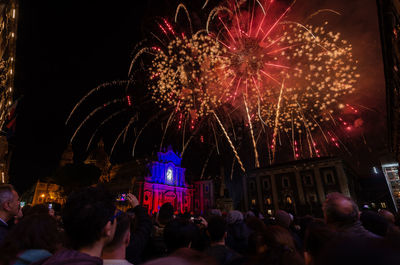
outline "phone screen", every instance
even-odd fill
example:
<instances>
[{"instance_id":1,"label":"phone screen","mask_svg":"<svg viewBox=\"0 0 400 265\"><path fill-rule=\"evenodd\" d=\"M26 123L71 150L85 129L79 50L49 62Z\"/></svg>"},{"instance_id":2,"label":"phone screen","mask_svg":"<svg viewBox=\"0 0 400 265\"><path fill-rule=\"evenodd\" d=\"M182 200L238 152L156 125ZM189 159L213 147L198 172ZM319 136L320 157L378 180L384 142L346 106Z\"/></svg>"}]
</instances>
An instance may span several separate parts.
<instances>
[{"instance_id":1,"label":"phone screen","mask_svg":"<svg viewBox=\"0 0 400 265\"><path fill-rule=\"evenodd\" d=\"M117 201L123 202L126 201L126 195L128 194L124 193L120 193L122 194L118 194L117 199Z\"/></svg>"}]
</instances>

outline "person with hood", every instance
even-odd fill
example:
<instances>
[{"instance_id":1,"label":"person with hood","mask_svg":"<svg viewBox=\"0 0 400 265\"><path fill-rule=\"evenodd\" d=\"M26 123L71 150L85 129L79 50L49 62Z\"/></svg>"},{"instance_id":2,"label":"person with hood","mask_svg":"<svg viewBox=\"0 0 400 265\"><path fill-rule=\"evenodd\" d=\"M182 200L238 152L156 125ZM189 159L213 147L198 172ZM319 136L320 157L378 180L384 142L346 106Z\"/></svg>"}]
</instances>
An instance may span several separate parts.
<instances>
[{"instance_id":1,"label":"person with hood","mask_svg":"<svg viewBox=\"0 0 400 265\"><path fill-rule=\"evenodd\" d=\"M68 249L64 249L59 251L49 258L35 264L49 265L62 264L93 265L102 265L103 263L101 256L104 246L111 242L115 233L117 222L117 217L122 213L116 209L113 196L100 187L89 187L73 193L67 198L62 214L62 218L64 225L64 229L66 236Z\"/></svg>"},{"instance_id":2,"label":"person with hood","mask_svg":"<svg viewBox=\"0 0 400 265\"><path fill-rule=\"evenodd\" d=\"M159 212L157 213L155 223L152 228L151 236L147 245L144 251L144 259L147 260L167 256L168 252L166 244L164 238L164 232L166 225L167 225L174 220L174 208L171 203L164 203L160 208Z\"/></svg>"},{"instance_id":3,"label":"person with hood","mask_svg":"<svg viewBox=\"0 0 400 265\"><path fill-rule=\"evenodd\" d=\"M233 250L240 254L245 254L248 244L248 238L250 234L250 231L244 221L243 215L240 211L234 210L228 213L226 220L228 225L226 241L226 245Z\"/></svg>"}]
</instances>

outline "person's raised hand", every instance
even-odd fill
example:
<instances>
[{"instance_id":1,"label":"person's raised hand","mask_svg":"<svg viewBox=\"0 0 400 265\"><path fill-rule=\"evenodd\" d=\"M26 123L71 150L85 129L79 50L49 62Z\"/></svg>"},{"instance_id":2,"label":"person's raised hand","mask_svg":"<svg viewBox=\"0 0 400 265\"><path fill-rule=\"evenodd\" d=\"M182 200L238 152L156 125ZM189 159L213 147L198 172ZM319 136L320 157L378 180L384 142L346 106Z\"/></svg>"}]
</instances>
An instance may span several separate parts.
<instances>
[{"instance_id":1,"label":"person's raised hand","mask_svg":"<svg viewBox=\"0 0 400 265\"><path fill-rule=\"evenodd\" d=\"M128 201L132 207L133 208L134 208L139 205L139 202L137 198L133 194L129 193L128 193L126 197Z\"/></svg>"},{"instance_id":2,"label":"person's raised hand","mask_svg":"<svg viewBox=\"0 0 400 265\"><path fill-rule=\"evenodd\" d=\"M202 221L201 222L200 224L204 226L206 229L208 226L208 222L205 220L206 219L201 216L199 216L198 219Z\"/></svg>"}]
</instances>

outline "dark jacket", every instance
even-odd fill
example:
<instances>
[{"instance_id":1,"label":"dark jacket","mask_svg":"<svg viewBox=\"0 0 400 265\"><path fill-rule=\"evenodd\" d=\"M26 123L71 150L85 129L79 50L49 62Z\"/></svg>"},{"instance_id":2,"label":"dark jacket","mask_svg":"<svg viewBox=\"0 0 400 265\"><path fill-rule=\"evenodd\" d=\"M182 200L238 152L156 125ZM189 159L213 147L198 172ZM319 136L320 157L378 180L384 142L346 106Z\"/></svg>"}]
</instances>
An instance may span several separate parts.
<instances>
[{"instance_id":1,"label":"dark jacket","mask_svg":"<svg viewBox=\"0 0 400 265\"><path fill-rule=\"evenodd\" d=\"M357 221L357 222L351 225L346 226L342 226L337 229L340 234L344 236L354 237L368 239L378 239L383 238L365 229L362 225L360 221Z\"/></svg>"},{"instance_id":2,"label":"dark jacket","mask_svg":"<svg viewBox=\"0 0 400 265\"><path fill-rule=\"evenodd\" d=\"M152 228L152 221L148 216L144 208L140 206L134 207L135 218L137 219L137 223L136 230L131 232L130 242L126 250L126 259L131 263L136 265L142 263L142 256L144 249L148 242L151 234Z\"/></svg>"},{"instance_id":3,"label":"dark jacket","mask_svg":"<svg viewBox=\"0 0 400 265\"><path fill-rule=\"evenodd\" d=\"M8 225L4 223L1 220L0 223L0 246L1 244L5 238L9 230L9 229Z\"/></svg>"},{"instance_id":4,"label":"dark jacket","mask_svg":"<svg viewBox=\"0 0 400 265\"><path fill-rule=\"evenodd\" d=\"M59 251L49 258L32 264L35 265L62 265L66 264L87 265L102 265L103 263L102 259L98 257L91 256L87 254L74 250L69 250L65 249L60 251Z\"/></svg>"},{"instance_id":5,"label":"dark jacket","mask_svg":"<svg viewBox=\"0 0 400 265\"><path fill-rule=\"evenodd\" d=\"M156 223L156 224L153 225L152 232L150 239L145 249L144 257L145 261L147 261L156 258L167 257L168 253L167 247L164 238L164 231L165 227L164 225L160 225Z\"/></svg>"},{"instance_id":6,"label":"dark jacket","mask_svg":"<svg viewBox=\"0 0 400 265\"><path fill-rule=\"evenodd\" d=\"M248 244L248 238L250 234L250 231L246 224L242 221L236 223L228 225L227 235L226 242L226 246L227 246L233 250L241 254L245 254L247 250Z\"/></svg>"}]
</instances>

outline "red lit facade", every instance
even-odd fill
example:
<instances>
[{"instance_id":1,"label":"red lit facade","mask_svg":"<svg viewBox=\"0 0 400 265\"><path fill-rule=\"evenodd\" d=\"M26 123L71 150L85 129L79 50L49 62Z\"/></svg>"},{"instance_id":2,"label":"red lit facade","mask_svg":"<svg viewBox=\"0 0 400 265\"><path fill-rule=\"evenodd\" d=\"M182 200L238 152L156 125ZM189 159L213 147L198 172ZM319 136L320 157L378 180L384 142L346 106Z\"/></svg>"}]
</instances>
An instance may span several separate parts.
<instances>
[{"instance_id":1,"label":"red lit facade","mask_svg":"<svg viewBox=\"0 0 400 265\"><path fill-rule=\"evenodd\" d=\"M185 180L185 169L181 167L181 158L170 148L165 152L158 152L158 161L151 162L148 167L149 171L149 176L144 177L144 181L137 181L135 186L139 200L142 206L148 209L148 213L151 214L159 211L161 205L167 202L171 203L174 207L175 211L180 212L189 212L193 210L193 190L192 186L188 185Z\"/></svg>"}]
</instances>

